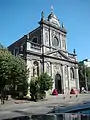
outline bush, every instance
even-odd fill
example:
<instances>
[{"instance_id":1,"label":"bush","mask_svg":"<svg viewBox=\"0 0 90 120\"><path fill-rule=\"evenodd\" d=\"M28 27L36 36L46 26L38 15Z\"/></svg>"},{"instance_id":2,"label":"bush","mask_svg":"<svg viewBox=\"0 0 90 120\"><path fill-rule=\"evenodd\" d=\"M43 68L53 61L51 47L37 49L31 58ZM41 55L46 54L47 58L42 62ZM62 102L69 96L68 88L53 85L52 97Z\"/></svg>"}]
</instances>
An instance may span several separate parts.
<instances>
[{"instance_id":1,"label":"bush","mask_svg":"<svg viewBox=\"0 0 90 120\"><path fill-rule=\"evenodd\" d=\"M44 98L46 97L46 91L49 91L47 90L52 89L53 82L51 76L50 76L46 73L44 73L40 75L39 78L40 92L40 93L43 99Z\"/></svg>"},{"instance_id":2,"label":"bush","mask_svg":"<svg viewBox=\"0 0 90 120\"><path fill-rule=\"evenodd\" d=\"M38 100L40 95L39 94L39 90L40 86L39 88L38 78L36 77L32 77L30 84L30 92L31 100L37 101Z\"/></svg>"},{"instance_id":3,"label":"bush","mask_svg":"<svg viewBox=\"0 0 90 120\"><path fill-rule=\"evenodd\" d=\"M36 101L37 100L42 99L46 97L46 91L49 91L47 90L52 89L52 86L53 84L51 76L50 76L46 73L41 74L39 77L34 77L31 79L30 86L30 93L31 99Z\"/></svg>"}]
</instances>

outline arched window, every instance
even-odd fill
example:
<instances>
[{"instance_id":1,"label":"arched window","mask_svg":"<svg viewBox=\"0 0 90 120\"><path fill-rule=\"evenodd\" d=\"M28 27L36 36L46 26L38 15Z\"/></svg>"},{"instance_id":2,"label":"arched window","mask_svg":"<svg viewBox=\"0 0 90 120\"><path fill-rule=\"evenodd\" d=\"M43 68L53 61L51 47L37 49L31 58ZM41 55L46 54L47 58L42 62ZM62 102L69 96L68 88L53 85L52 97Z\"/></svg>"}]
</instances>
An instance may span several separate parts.
<instances>
[{"instance_id":1,"label":"arched window","mask_svg":"<svg viewBox=\"0 0 90 120\"><path fill-rule=\"evenodd\" d=\"M59 41L57 37L55 36L52 41L52 45L55 47L59 46Z\"/></svg>"},{"instance_id":2,"label":"arched window","mask_svg":"<svg viewBox=\"0 0 90 120\"><path fill-rule=\"evenodd\" d=\"M45 33L45 44L48 44L48 33Z\"/></svg>"},{"instance_id":3,"label":"arched window","mask_svg":"<svg viewBox=\"0 0 90 120\"><path fill-rule=\"evenodd\" d=\"M31 40L33 41L31 42L38 43L38 41L37 37L35 37Z\"/></svg>"},{"instance_id":4,"label":"arched window","mask_svg":"<svg viewBox=\"0 0 90 120\"><path fill-rule=\"evenodd\" d=\"M49 63L47 63L46 68L46 72L49 73L50 72L49 69L50 71L50 67Z\"/></svg>"},{"instance_id":5,"label":"arched window","mask_svg":"<svg viewBox=\"0 0 90 120\"><path fill-rule=\"evenodd\" d=\"M37 61L34 61L33 66L33 76L39 76L39 65Z\"/></svg>"},{"instance_id":6,"label":"arched window","mask_svg":"<svg viewBox=\"0 0 90 120\"><path fill-rule=\"evenodd\" d=\"M66 48L65 47L65 40L62 40L62 47Z\"/></svg>"},{"instance_id":7,"label":"arched window","mask_svg":"<svg viewBox=\"0 0 90 120\"><path fill-rule=\"evenodd\" d=\"M72 68L70 68L70 78L73 79L74 79L74 69Z\"/></svg>"},{"instance_id":8,"label":"arched window","mask_svg":"<svg viewBox=\"0 0 90 120\"><path fill-rule=\"evenodd\" d=\"M66 48L66 44L64 38L62 41L62 46L65 50Z\"/></svg>"}]
</instances>

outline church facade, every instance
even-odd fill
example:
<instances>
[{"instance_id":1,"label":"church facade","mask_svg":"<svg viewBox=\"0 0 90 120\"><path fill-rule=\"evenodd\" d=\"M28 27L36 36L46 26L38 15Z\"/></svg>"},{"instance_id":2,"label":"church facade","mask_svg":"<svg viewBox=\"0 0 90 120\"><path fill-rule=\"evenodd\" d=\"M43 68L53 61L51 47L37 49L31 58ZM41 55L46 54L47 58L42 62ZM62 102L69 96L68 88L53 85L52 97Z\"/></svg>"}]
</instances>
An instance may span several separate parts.
<instances>
[{"instance_id":1,"label":"church facade","mask_svg":"<svg viewBox=\"0 0 90 120\"><path fill-rule=\"evenodd\" d=\"M23 37L16 41L7 48L15 55L21 55L23 59L25 59L27 66L27 67L29 70L29 77L28 81L30 84L31 77L35 76L39 76L41 73L46 72L53 78L53 89L57 89L60 94L67 92L65 91L69 91L73 88L77 88L75 89L79 90L79 86L78 67L78 63L76 58L75 49L73 53L69 53L67 50L67 46L66 39L67 32L63 24L61 25L58 19L54 13L52 12L49 14L47 19L44 18L44 14L42 11L41 18L41 19L39 23L39 27L35 29L29 33L23 36Z\"/></svg>"}]
</instances>

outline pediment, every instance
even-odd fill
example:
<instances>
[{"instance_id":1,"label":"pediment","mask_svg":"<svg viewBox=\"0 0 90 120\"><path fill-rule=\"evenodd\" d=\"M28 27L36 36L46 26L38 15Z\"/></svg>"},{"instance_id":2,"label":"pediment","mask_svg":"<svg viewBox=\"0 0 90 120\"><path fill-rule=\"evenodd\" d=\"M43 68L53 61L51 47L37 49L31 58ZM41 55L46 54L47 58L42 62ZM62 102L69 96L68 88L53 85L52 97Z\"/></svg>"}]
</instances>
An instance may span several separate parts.
<instances>
[{"instance_id":1,"label":"pediment","mask_svg":"<svg viewBox=\"0 0 90 120\"><path fill-rule=\"evenodd\" d=\"M51 52L46 53L48 54L47 55L52 57L59 58L63 60L67 60L72 61L68 55L68 53L66 53L60 50L55 50Z\"/></svg>"}]
</instances>

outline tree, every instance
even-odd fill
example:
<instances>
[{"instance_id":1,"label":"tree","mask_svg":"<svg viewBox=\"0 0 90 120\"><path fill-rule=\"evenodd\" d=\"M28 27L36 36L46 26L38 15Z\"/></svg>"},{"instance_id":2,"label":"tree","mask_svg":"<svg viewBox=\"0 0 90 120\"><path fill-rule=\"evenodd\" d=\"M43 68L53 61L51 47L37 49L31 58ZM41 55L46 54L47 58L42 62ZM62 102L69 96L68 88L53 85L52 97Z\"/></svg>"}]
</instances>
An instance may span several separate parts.
<instances>
[{"instance_id":1,"label":"tree","mask_svg":"<svg viewBox=\"0 0 90 120\"><path fill-rule=\"evenodd\" d=\"M30 93L31 99L37 101L35 100L42 99L46 96L46 91L49 91L47 90L52 89L53 82L51 76L50 77L47 73L43 73L38 77L32 77L31 81L30 82Z\"/></svg>"},{"instance_id":2,"label":"tree","mask_svg":"<svg viewBox=\"0 0 90 120\"><path fill-rule=\"evenodd\" d=\"M18 55L17 57L13 55L5 48L2 48L1 46L0 51L0 90L1 92L4 88L6 84L7 85L12 86L12 91L14 92L12 92L14 95L19 92L22 92L24 96L25 95L27 94L28 85L27 81L28 77L28 71L24 60L22 60Z\"/></svg>"},{"instance_id":3,"label":"tree","mask_svg":"<svg viewBox=\"0 0 90 120\"><path fill-rule=\"evenodd\" d=\"M46 91L49 91L47 90L52 89L53 82L51 76L50 76L46 73L42 73L39 77L39 83L41 96L42 98L45 97L46 93Z\"/></svg>"},{"instance_id":4,"label":"tree","mask_svg":"<svg viewBox=\"0 0 90 120\"><path fill-rule=\"evenodd\" d=\"M83 63L80 62L79 65L79 78L80 88L83 87L85 87L85 72L84 74L85 70L84 68L85 68Z\"/></svg>"},{"instance_id":5,"label":"tree","mask_svg":"<svg viewBox=\"0 0 90 120\"><path fill-rule=\"evenodd\" d=\"M86 88L86 82L85 79L87 79L87 83L89 86L90 82L89 82L90 80L89 80L90 79L90 67L86 67L83 62L79 62L78 66L79 66L79 82L80 82L80 89L82 87ZM86 76L85 76L86 73ZM86 78L85 78L86 77Z\"/></svg>"},{"instance_id":6,"label":"tree","mask_svg":"<svg viewBox=\"0 0 90 120\"><path fill-rule=\"evenodd\" d=\"M30 95L32 100L37 101L39 98L39 91L40 89L39 84L38 77L32 77L31 81L30 82Z\"/></svg>"}]
</instances>

